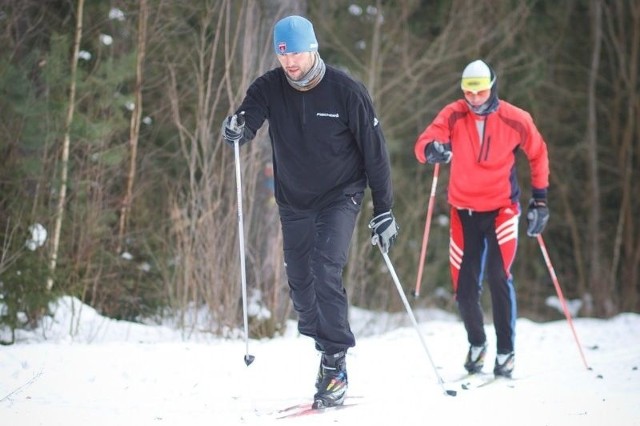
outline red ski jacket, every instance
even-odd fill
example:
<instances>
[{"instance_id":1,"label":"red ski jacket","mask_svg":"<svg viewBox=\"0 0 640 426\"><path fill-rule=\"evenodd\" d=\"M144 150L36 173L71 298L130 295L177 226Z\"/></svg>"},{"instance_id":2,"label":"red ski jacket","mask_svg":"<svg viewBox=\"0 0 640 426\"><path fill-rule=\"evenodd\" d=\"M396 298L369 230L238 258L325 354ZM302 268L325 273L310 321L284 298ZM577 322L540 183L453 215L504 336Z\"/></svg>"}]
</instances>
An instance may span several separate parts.
<instances>
[{"instance_id":1,"label":"red ski jacket","mask_svg":"<svg viewBox=\"0 0 640 426\"><path fill-rule=\"evenodd\" d=\"M498 109L484 117L477 116L469 108L465 100L461 99L444 107L416 141L414 148L415 156L421 164L426 162L424 150L427 144L436 141L443 143L453 152L448 189L448 201L454 207L483 212L490 211L505 207L519 201L520 192L516 171L516 153L520 148L529 160L532 190L545 193L549 183L549 164L546 144L535 125L529 113L501 99ZM482 138L481 139L475 121L486 117Z\"/></svg>"}]
</instances>

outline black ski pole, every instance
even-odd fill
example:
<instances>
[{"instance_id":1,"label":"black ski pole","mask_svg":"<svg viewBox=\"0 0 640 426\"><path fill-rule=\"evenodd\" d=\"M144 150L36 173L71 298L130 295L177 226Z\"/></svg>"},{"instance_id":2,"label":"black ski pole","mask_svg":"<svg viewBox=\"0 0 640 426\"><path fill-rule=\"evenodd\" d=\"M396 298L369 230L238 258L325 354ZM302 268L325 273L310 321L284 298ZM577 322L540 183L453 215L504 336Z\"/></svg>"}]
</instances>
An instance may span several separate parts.
<instances>
[{"instance_id":1,"label":"black ski pole","mask_svg":"<svg viewBox=\"0 0 640 426\"><path fill-rule=\"evenodd\" d=\"M378 246L392 277L399 294L405 307L409 317L419 337L431 365L438 380L438 383L446 395L453 396L457 396L457 391L453 390L447 390L444 385L444 381L440 375L428 349L426 342L421 333L417 322L399 280L394 268L388 256L384 251L382 247L374 241L374 245L378 245Z\"/></svg>"}]
</instances>

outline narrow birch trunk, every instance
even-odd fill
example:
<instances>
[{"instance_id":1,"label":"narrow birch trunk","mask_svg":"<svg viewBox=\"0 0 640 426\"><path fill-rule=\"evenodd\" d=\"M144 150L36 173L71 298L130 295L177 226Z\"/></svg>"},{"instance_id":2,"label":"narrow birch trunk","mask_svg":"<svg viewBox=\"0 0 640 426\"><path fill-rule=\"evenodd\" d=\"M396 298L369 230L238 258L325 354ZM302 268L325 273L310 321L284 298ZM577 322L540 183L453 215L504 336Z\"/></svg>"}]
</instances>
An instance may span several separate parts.
<instances>
[{"instance_id":1,"label":"narrow birch trunk","mask_svg":"<svg viewBox=\"0 0 640 426\"><path fill-rule=\"evenodd\" d=\"M76 81L78 56L82 35L82 27L84 0L78 0L77 19L71 66L69 102L65 123L65 127L61 163L61 174L59 196L56 211L54 232L52 238L52 250L50 258L49 271L49 276L46 283L48 291L52 289L54 283L53 278L56 269L57 263L62 223L64 215L66 198L68 175L70 144L70 136L71 126L74 114L76 91Z\"/></svg>"},{"instance_id":2,"label":"narrow birch trunk","mask_svg":"<svg viewBox=\"0 0 640 426\"><path fill-rule=\"evenodd\" d=\"M146 49L146 30L148 13L147 0L140 0L139 9L140 14L138 24L137 51L136 76L135 97L135 104L130 123L130 159L126 185L126 190L120 211L117 250L119 254L123 249L123 243L133 196L133 188L136 174L137 154L141 118L142 116L142 96L143 74L143 67Z\"/></svg>"}]
</instances>

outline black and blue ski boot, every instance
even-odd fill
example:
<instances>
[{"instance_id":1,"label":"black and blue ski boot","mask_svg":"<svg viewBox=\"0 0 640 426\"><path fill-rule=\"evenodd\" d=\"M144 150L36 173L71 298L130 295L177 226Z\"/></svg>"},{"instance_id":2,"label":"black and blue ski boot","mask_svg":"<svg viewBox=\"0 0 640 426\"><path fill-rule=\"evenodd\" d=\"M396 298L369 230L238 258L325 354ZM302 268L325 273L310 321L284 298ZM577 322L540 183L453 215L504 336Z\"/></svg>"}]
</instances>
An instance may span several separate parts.
<instances>
[{"instance_id":1,"label":"black and blue ski boot","mask_svg":"<svg viewBox=\"0 0 640 426\"><path fill-rule=\"evenodd\" d=\"M498 377L502 377L511 378L515 363L515 356L513 352L506 354L498 354L495 361L494 372L494 376Z\"/></svg>"},{"instance_id":2,"label":"black and blue ski boot","mask_svg":"<svg viewBox=\"0 0 640 426\"><path fill-rule=\"evenodd\" d=\"M468 351L464 366L469 374L473 374L481 372L484 365L484 360L486 355L487 349L487 344L486 342L480 346L475 346L471 345Z\"/></svg>"},{"instance_id":3,"label":"black and blue ski boot","mask_svg":"<svg viewBox=\"0 0 640 426\"><path fill-rule=\"evenodd\" d=\"M346 351L342 351L331 355L323 354L316 382L316 387L317 391L314 397L314 401L312 407L315 409L319 409L341 405L343 404L348 386L348 380L346 368Z\"/></svg>"}]
</instances>

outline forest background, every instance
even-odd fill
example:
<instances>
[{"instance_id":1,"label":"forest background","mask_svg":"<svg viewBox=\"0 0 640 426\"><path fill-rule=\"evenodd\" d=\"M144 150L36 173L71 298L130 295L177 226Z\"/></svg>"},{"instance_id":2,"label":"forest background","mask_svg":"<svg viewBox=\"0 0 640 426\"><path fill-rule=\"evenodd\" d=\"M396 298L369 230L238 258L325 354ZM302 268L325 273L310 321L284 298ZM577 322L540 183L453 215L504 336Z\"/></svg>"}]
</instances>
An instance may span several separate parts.
<instances>
[{"instance_id":1,"label":"forest background","mask_svg":"<svg viewBox=\"0 0 640 426\"><path fill-rule=\"evenodd\" d=\"M75 296L112 318L142 321L172 316L187 334L205 321L212 333L224 335L240 326L242 309L234 152L219 138L222 119L236 108L253 79L277 65L270 34L277 18L302 13L313 21L323 59L363 81L370 92L385 133L392 163L396 202L394 212L402 229L390 256L408 294L416 279L434 167L417 164L413 154L413 142L442 106L460 96L459 75L466 62L482 57L498 71L500 97L530 111L548 144L551 166L550 221L543 236L565 297L580 302L580 316L609 317L623 311L640 313L640 201L636 184L640 178L640 1L570 0L343 1L155 0L0 0L0 324L5 331L33 327L47 311L48 302L62 294ZM292 314L282 262L279 221L272 195L271 152L265 125L253 142L241 149L245 242L252 336L272 336ZM354 306L392 312L402 308L381 257L369 242L370 197L366 199L354 237L344 283ZM421 291L413 306L436 306L454 311L448 268L448 234L446 192L448 168L441 167ZM520 315L536 320L558 319L562 315L544 302L555 290L536 240L527 237L521 225L519 253L514 268ZM521 154L519 169L525 207L530 193L528 165ZM4 334L3 343L13 343L12 333Z\"/></svg>"}]
</instances>

